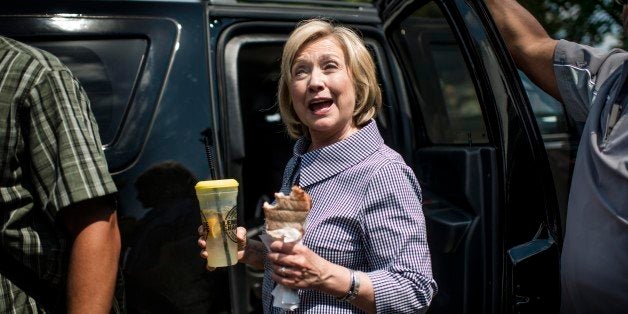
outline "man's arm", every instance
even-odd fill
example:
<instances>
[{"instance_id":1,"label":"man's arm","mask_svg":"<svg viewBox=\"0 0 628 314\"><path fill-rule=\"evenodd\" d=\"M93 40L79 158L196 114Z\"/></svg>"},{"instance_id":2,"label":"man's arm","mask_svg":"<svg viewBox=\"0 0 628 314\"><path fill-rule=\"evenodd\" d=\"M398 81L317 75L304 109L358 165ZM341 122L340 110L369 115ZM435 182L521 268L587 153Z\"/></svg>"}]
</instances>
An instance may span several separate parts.
<instances>
[{"instance_id":1,"label":"man's arm","mask_svg":"<svg viewBox=\"0 0 628 314\"><path fill-rule=\"evenodd\" d=\"M108 313L111 309L117 273L120 250L120 236L118 228L115 207L110 197L99 197L68 206L61 211L61 220L69 232L72 242L67 282L67 307L68 313Z\"/></svg>"},{"instance_id":2,"label":"man's arm","mask_svg":"<svg viewBox=\"0 0 628 314\"><path fill-rule=\"evenodd\" d=\"M561 100L560 94L554 73L553 64L554 51L558 41L551 38L536 19L524 8L520 4L514 0L485 0L497 25L516 64L533 82L555 98Z\"/></svg>"}]
</instances>

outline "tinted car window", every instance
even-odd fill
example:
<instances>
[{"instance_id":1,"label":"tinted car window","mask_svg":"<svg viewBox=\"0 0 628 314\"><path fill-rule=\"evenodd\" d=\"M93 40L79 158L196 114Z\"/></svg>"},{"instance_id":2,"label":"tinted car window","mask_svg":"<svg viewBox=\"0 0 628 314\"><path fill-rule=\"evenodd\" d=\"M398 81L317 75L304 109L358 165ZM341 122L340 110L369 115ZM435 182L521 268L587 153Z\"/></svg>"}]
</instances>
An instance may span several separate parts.
<instances>
[{"instance_id":1,"label":"tinted car window","mask_svg":"<svg viewBox=\"0 0 628 314\"><path fill-rule=\"evenodd\" d=\"M561 104L555 99L546 93L533 83L529 79L523 72L519 71L519 75L521 79L529 100L541 133L545 137L552 137L554 138L561 135L567 135L569 131L565 111Z\"/></svg>"},{"instance_id":2,"label":"tinted car window","mask_svg":"<svg viewBox=\"0 0 628 314\"><path fill-rule=\"evenodd\" d=\"M529 79L522 71L518 72L530 102L536 121L541 132L551 169L557 196L561 216L562 230L564 230L565 218L569 192L570 184L577 147L577 138L570 133L567 115L561 103L546 93L533 83Z\"/></svg>"},{"instance_id":3,"label":"tinted car window","mask_svg":"<svg viewBox=\"0 0 628 314\"><path fill-rule=\"evenodd\" d=\"M133 89L138 76L147 47L147 41L143 39L117 39L113 40L103 39L101 40L72 40L48 41L34 41L28 43L55 55L68 66L81 83L89 97L94 114L99 126L99 131L103 145L110 144L114 139L131 98Z\"/></svg>"},{"instance_id":4,"label":"tinted car window","mask_svg":"<svg viewBox=\"0 0 628 314\"><path fill-rule=\"evenodd\" d=\"M402 39L408 48L408 57L411 64L418 88L417 94L423 95L418 101L423 117L428 139L435 144L455 144L488 143L485 125L474 85L461 52L453 36L452 32L440 10L433 2L421 8L410 17L404 20L401 25Z\"/></svg>"},{"instance_id":5,"label":"tinted car window","mask_svg":"<svg viewBox=\"0 0 628 314\"><path fill-rule=\"evenodd\" d=\"M439 82L451 128L447 130L442 130L430 137L435 138L439 138L438 143L442 142L447 143L467 143L470 139L476 143L487 143L486 132L482 115L474 87L466 67L460 65L464 64L463 58L457 45L453 44L436 42L431 44L431 50ZM435 133L433 129L429 128L433 133Z\"/></svg>"}]
</instances>

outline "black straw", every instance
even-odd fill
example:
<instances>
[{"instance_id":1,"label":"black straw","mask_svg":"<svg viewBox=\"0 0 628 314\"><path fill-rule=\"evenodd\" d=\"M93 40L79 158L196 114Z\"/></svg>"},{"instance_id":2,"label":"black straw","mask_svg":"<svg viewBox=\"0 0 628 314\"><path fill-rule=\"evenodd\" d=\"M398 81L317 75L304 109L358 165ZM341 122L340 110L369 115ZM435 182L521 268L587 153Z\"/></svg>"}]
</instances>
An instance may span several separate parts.
<instances>
[{"instance_id":1,"label":"black straw","mask_svg":"<svg viewBox=\"0 0 628 314\"><path fill-rule=\"evenodd\" d=\"M214 167L215 161L215 157L213 151L213 137L211 128L207 128L201 132L202 138L199 140L204 143L205 147L205 151L208 162L209 170L209 180L213 180L216 179L215 166Z\"/></svg>"},{"instance_id":2,"label":"black straw","mask_svg":"<svg viewBox=\"0 0 628 314\"><path fill-rule=\"evenodd\" d=\"M206 156L208 161L209 171L209 180L213 180L217 179L214 164L215 166L215 158L213 149L213 136L211 128L207 128L201 132L202 139L201 137L200 141L204 143ZM224 252L227 260L228 266L232 264L231 258L228 251L228 244L226 234L225 226L225 222L219 209L218 198L215 199L216 204L217 216L219 220L219 224L220 226ZM207 239L207 233L204 238ZM206 222L206 217L204 217L204 218Z\"/></svg>"}]
</instances>

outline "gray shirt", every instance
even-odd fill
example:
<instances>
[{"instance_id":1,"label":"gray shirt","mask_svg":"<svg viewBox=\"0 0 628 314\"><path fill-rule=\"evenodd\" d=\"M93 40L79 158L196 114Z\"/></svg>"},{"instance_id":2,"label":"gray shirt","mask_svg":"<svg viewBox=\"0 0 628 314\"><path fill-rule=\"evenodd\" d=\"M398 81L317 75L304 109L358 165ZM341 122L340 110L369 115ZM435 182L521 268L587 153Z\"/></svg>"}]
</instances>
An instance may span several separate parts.
<instances>
[{"instance_id":1,"label":"gray shirt","mask_svg":"<svg viewBox=\"0 0 628 314\"><path fill-rule=\"evenodd\" d=\"M628 60L628 53L622 50L605 51L561 40L555 50L554 67L559 89L568 113L583 130L579 146L572 181L567 214L566 231L561 260L561 277L562 311L566 313L624 313L628 307L628 127L626 99L615 99L622 88L628 88L622 80L622 73L628 69L623 63ZM612 105L618 101L623 109L612 131L607 133L607 121Z\"/></svg>"}]
</instances>

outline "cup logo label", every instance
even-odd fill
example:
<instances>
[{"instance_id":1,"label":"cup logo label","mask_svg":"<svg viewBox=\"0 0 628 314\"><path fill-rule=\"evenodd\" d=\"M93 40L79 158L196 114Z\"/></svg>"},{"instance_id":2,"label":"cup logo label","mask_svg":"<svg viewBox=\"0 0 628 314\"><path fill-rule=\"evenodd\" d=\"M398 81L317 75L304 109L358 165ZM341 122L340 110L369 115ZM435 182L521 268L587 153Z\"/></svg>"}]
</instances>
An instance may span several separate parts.
<instances>
[{"instance_id":1,"label":"cup logo label","mask_svg":"<svg viewBox=\"0 0 628 314\"><path fill-rule=\"evenodd\" d=\"M236 232L237 226L237 204L230 209L224 217L224 220L221 213L213 213L208 216L207 217L203 211L200 212L202 221L203 228L205 239L209 238L213 238L220 237L223 232L233 242L237 242Z\"/></svg>"},{"instance_id":2,"label":"cup logo label","mask_svg":"<svg viewBox=\"0 0 628 314\"><path fill-rule=\"evenodd\" d=\"M237 204L230 209L225 218L224 224L224 228L225 232L231 241L236 242L237 242L236 232L237 226Z\"/></svg>"}]
</instances>

